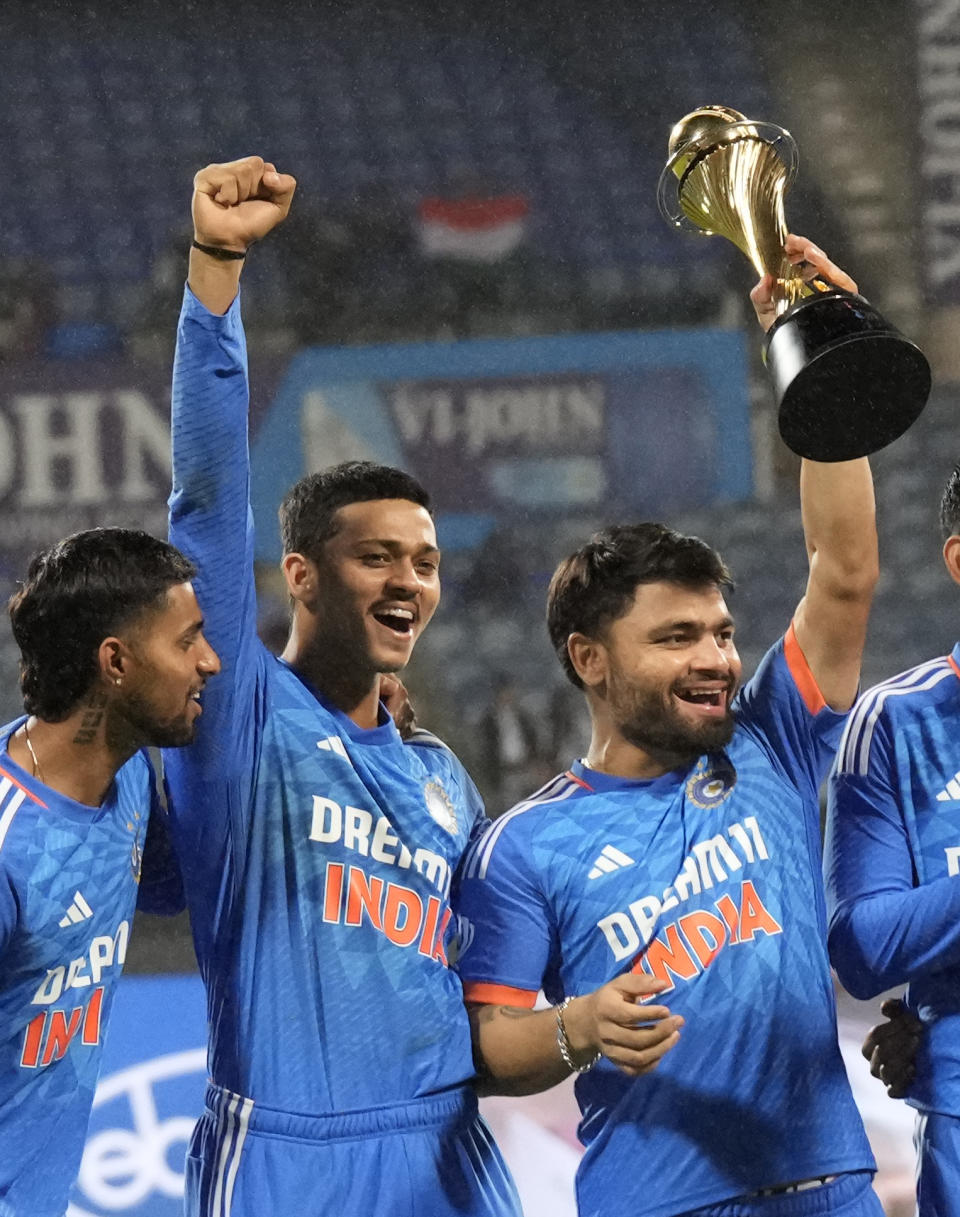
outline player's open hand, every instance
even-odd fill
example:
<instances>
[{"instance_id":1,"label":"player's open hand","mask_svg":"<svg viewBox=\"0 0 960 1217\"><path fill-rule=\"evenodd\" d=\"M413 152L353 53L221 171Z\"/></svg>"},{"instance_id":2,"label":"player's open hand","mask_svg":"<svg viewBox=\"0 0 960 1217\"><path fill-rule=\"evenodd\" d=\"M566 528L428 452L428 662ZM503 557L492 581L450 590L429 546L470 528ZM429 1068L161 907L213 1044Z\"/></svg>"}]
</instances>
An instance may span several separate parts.
<instances>
[{"instance_id":1,"label":"player's open hand","mask_svg":"<svg viewBox=\"0 0 960 1217\"><path fill-rule=\"evenodd\" d=\"M665 983L640 972L620 975L591 994L570 1005L566 1019L571 1045L584 1055L588 1050L597 1051L630 1076L638 1076L655 1070L663 1056L678 1043L684 1020L680 1015L672 1015L668 1007L661 1005L638 1004L642 999L653 996L667 987ZM576 1013L577 1041L586 1036L587 1044L575 1042L572 1015L581 1002L583 1008Z\"/></svg>"},{"instance_id":2,"label":"player's open hand","mask_svg":"<svg viewBox=\"0 0 960 1217\"><path fill-rule=\"evenodd\" d=\"M923 1025L899 999L886 999L881 1006L881 1012L889 1021L871 1028L862 1046L862 1053L870 1063L870 1072L886 1086L890 1098L904 1098L915 1075L915 1060L923 1032Z\"/></svg>"},{"instance_id":3,"label":"player's open hand","mask_svg":"<svg viewBox=\"0 0 960 1217\"><path fill-rule=\"evenodd\" d=\"M818 276L843 289L854 293L858 291L857 284L816 245L805 237L789 234L786 239L784 250L791 265L800 267L804 281L808 282ZM749 295L761 327L766 331L772 326L777 316L776 278L768 273L759 281Z\"/></svg>"},{"instance_id":4,"label":"player's open hand","mask_svg":"<svg viewBox=\"0 0 960 1217\"><path fill-rule=\"evenodd\" d=\"M288 214L296 186L296 180L290 175L278 173L274 165L257 156L252 156L226 163L208 165L195 175L192 208L195 238L199 243L244 252L255 241L265 236Z\"/></svg>"}]
</instances>

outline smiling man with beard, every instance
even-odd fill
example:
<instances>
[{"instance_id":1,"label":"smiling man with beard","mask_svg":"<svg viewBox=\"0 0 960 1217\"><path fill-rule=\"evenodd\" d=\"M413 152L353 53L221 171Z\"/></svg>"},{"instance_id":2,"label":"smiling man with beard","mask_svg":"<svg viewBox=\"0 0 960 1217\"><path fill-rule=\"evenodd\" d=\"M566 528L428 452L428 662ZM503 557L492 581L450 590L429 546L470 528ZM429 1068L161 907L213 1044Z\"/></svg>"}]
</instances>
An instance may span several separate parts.
<instances>
[{"instance_id":1,"label":"smiling man with beard","mask_svg":"<svg viewBox=\"0 0 960 1217\"><path fill-rule=\"evenodd\" d=\"M789 626L739 692L741 669L725 594L732 580L720 556L704 542L653 523L608 527L558 566L548 596L548 631L567 676L586 696L593 729L587 756L490 826L464 859L458 905L466 945L458 962L472 1014L478 1067L492 1089L523 1094L547 1088L576 1070L584 1154L576 1183L581 1217L808 1217L813 1214L879 1215L882 1211L870 1184L875 1167L839 1054L820 876L819 787L856 694L870 604L878 572L873 486L866 459L836 464L801 463L801 507L809 565L808 585ZM789 237L785 248L792 261L855 291L850 279L803 238ZM772 279L766 278L752 293L761 325L772 321ZM541 989L554 1008L534 1010Z\"/></svg>"},{"instance_id":2,"label":"smiling man with beard","mask_svg":"<svg viewBox=\"0 0 960 1217\"><path fill-rule=\"evenodd\" d=\"M182 747L194 738L205 683L219 671L219 659L204 638L202 617L192 588L195 567L172 546L135 529L105 528L73 534L34 558L8 609L18 651L25 715L0 728L0 1212L6 1217L62 1217L80 1164L114 992L123 965L134 909L175 914L182 908L183 890L170 859L152 766L144 750L149 746Z\"/></svg>"}]
</instances>

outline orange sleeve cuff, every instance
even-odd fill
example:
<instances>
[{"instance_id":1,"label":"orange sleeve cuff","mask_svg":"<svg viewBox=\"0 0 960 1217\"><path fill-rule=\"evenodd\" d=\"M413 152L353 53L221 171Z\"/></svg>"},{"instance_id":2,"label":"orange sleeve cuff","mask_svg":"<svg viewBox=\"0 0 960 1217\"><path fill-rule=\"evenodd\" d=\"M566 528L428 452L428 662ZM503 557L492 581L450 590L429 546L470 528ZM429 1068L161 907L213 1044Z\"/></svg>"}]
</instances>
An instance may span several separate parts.
<instances>
[{"instance_id":1,"label":"orange sleeve cuff","mask_svg":"<svg viewBox=\"0 0 960 1217\"><path fill-rule=\"evenodd\" d=\"M787 664L798 690L809 712L814 716L827 706L797 640L793 623L792 621L784 638L784 653Z\"/></svg>"},{"instance_id":2,"label":"orange sleeve cuff","mask_svg":"<svg viewBox=\"0 0 960 1217\"><path fill-rule=\"evenodd\" d=\"M512 987L484 982L465 982L463 986L465 1000L482 1004L505 1005L532 1009L535 1005L538 993Z\"/></svg>"}]
</instances>

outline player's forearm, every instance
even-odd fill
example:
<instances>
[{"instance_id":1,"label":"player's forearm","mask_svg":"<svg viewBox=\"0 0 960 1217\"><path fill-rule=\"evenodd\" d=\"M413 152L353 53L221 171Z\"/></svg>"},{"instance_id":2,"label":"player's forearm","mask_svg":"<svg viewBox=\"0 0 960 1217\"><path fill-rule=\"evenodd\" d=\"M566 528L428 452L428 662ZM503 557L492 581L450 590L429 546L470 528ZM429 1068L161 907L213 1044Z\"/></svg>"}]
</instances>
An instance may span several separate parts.
<instances>
[{"instance_id":1,"label":"player's forearm","mask_svg":"<svg viewBox=\"0 0 960 1217\"><path fill-rule=\"evenodd\" d=\"M878 576L879 564L873 479L867 458L852 461L825 463L803 460L801 467L801 505L804 534L811 564L816 563L816 574L825 589L839 599L870 598Z\"/></svg>"},{"instance_id":2,"label":"player's forearm","mask_svg":"<svg viewBox=\"0 0 960 1217\"><path fill-rule=\"evenodd\" d=\"M238 306L222 316L211 313L187 291L178 327L172 389L171 422L173 481L171 505L171 526L187 526L189 516L214 517L220 527L231 527L241 535L229 539L236 546L246 528L249 475L247 440L248 389L245 341ZM219 535L214 542L220 545L227 539Z\"/></svg>"},{"instance_id":3,"label":"player's forearm","mask_svg":"<svg viewBox=\"0 0 960 1217\"><path fill-rule=\"evenodd\" d=\"M203 735L213 743L234 717L227 703L232 691L253 677L251 664L240 658L255 636L256 613L253 568L253 537L249 503L249 461L247 441L248 388L245 344L238 302L223 317L210 313L187 289L180 320L174 369L171 417L173 486L170 501L170 540L196 563L198 570L194 583L205 621L205 631L220 656L223 670L204 695ZM212 715L223 715L214 731Z\"/></svg>"},{"instance_id":4,"label":"player's forearm","mask_svg":"<svg viewBox=\"0 0 960 1217\"><path fill-rule=\"evenodd\" d=\"M469 1008L480 1090L484 1093L517 1095L532 1094L553 1087L570 1075L570 1069L564 1061L558 1048L556 1014L554 1008L536 1011L514 1007L472 1004Z\"/></svg>"},{"instance_id":5,"label":"player's forearm","mask_svg":"<svg viewBox=\"0 0 960 1217\"><path fill-rule=\"evenodd\" d=\"M844 987L855 997L865 1001L888 989L960 964L960 879L949 876L911 890L887 892L844 902L832 913L828 938L831 960Z\"/></svg>"},{"instance_id":6,"label":"player's forearm","mask_svg":"<svg viewBox=\"0 0 960 1217\"><path fill-rule=\"evenodd\" d=\"M196 297L212 314L224 315L238 294L240 277L244 263L243 259L221 260L192 246L189 261L188 285Z\"/></svg>"},{"instance_id":7,"label":"player's forearm","mask_svg":"<svg viewBox=\"0 0 960 1217\"><path fill-rule=\"evenodd\" d=\"M802 514L809 561L809 574L806 591L794 615L794 634L816 685L826 704L836 711L847 711L856 697L871 602L879 571L872 478L866 459L830 464L803 461L801 473Z\"/></svg>"},{"instance_id":8,"label":"player's forearm","mask_svg":"<svg viewBox=\"0 0 960 1217\"><path fill-rule=\"evenodd\" d=\"M238 479L243 482L244 509L238 514L245 528L248 477L247 418L249 399L245 338L237 298L243 260L223 260L193 246L190 252L188 281L178 326L172 392L171 419L173 458L173 496L171 502L171 518L200 507L222 518L224 503Z\"/></svg>"}]
</instances>

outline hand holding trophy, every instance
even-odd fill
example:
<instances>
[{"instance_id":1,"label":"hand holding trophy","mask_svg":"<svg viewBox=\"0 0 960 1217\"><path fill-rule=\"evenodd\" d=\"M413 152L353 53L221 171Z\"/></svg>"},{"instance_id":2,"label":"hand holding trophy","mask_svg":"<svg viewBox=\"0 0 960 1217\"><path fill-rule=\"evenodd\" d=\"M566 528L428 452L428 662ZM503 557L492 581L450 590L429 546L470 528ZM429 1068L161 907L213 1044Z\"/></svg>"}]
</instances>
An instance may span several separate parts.
<instances>
[{"instance_id":1,"label":"hand holding trophy","mask_svg":"<svg viewBox=\"0 0 960 1217\"><path fill-rule=\"evenodd\" d=\"M658 195L661 214L677 227L724 236L744 252L760 276L773 275L775 319L764 338L763 357L775 385L781 435L788 446L801 456L820 461L845 461L879 450L900 436L918 417L930 393L931 373L925 356L861 296L818 276L805 275L803 264L793 265L785 247L788 233L782 200L797 171L797 147L788 132L772 124L750 120L728 107L706 106L689 113L674 126L669 139L669 158L660 179Z\"/></svg>"}]
</instances>

